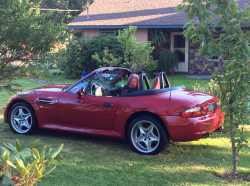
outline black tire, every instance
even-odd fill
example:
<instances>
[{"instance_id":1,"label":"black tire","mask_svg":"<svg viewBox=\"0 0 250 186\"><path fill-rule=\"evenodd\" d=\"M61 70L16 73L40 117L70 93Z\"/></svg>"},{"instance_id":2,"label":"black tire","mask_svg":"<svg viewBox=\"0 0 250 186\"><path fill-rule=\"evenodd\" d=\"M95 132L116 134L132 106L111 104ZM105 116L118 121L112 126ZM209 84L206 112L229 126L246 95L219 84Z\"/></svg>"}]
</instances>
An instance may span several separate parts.
<instances>
[{"instance_id":1,"label":"black tire","mask_svg":"<svg viewBox=\"0 0 250 186\"><path fill-rule=\"evenodd\" d=\"M170 138L168 134L167 129L162 126L158 120L152 117L146 116L142 116L133 120L130 125L127 132L128 139L133 150L138 153L142 154L151 155L155 155L159 153L163 150L168 146L170 142Z\"/></svg>"},{"instance_id":2,"label":"black tire","mask_svg":"<svg viewBox=\"0 0 250 186\"><path fill-rule=\"evenodd\" d=\"M22 134L29 135L35 133L37 130L38 129L36 116L31 106L26 103L22 102L18 102L12 106L8 113L8 121L11 129L14 133L18 134ZM21 109L22 111L19 110Z\"/></svg>"}]
</instances>

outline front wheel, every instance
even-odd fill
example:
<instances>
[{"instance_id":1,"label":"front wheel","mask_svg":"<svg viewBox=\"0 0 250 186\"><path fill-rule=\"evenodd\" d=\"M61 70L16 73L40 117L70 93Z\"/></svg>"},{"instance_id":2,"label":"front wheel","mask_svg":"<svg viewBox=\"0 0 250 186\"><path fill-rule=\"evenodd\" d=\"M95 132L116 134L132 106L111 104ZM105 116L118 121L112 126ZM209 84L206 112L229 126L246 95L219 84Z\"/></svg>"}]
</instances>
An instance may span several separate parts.
<instances>
[{"instance_id":1,"label":"front wheel","mask_svg":"<svg viewBox=\"0 0 250 186\"><path fill-rule=\"evenodd\" d=\"M35 114L33 110L30 105L27 104L22 102L21 102L14 104L11 108L8 115L8 119L10 126L11 130L15 133L20 134L30 134L34 133L37 128L37 123Z\"/></svg>"},{"instance_id":2,"label":"front wheel","mask_svg":"<svg viewBox=\"0 0 250 186\"><path fill-rule=\"evenodd\" d=\"M159 122L159 121L154 118L146 116L142 116L137 118L133 120L129 127L128 132L128 137L133 150L141 154L154 155L155 155L162 151L165 147L169 145L170 139L168 134L165 128L163 128Z\"/></svg>"}]
</instances>

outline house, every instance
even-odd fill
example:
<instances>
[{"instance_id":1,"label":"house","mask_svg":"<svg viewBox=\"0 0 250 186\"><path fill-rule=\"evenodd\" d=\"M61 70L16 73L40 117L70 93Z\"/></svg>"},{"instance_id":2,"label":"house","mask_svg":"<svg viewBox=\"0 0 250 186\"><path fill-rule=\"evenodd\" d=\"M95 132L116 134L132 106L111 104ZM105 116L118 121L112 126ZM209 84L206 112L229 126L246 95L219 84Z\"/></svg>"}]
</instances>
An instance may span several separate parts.
<instances>
[{"instance_id":1,"label":"house","mask_svg":"<svg viewBox=\"0 0 250 186\"><path fill-rule=\"evenodd\" d=\"M95 0L89 7L88 9L84 11L70 23L68 24L68 28L75 29L83 29L84 35L91 37L104 33L117 34L118 30L126 28L130 25L137 26L137 30L135 34L137 41L150 41L151 33L158 29L162 31L166 36L166 42L161 45L159 50L164 51L172 51L178 53L180 61L177 68L174 70L177 72L193 74L212 74L213 72L212 68L204 68L205 64L210 60L202 56L198 56L199 44L193 44L188 38L184 38L182 34L183 30L183 27L188 21L184 12L176 12L175 10L176 6L182 2L182 0L156 0L152 1L148 0ZM238 0L239 7L243 8L245 3L249 3L249 0Z\"/></svg>"}]
</instances>

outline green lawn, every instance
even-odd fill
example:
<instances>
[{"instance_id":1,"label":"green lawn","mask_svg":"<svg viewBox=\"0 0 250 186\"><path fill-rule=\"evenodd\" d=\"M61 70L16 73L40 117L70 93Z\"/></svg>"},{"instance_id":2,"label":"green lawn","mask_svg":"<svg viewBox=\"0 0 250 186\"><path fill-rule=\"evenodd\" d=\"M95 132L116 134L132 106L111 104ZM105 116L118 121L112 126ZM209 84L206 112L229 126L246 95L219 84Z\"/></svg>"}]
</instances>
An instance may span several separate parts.
<instances>
[{"instance_id":1,"label":"green lawn","mask_svg":"<svg viewBox=\"0 0 250 186\"><path fill-rule=\"evenodd\" d=\"M237 182L232 182L219 178L223 174L228 173L231 169L232 161L229 134L213 133L209 139L202 139L198 141L182 143L172 142L167 150L155 156L145 156L134 153L127 142L123 140L60 132L50 131L41 131L39 134L30 136L18 135L11 132L8 125L4 124L2 116L0 114L0 142L5 142L14 143L17 137L21 143L29 143L36 139L40 139L42 144L47 144L52 147L56 147L63 142L65 146L56 162L57 166L56 170L51 173L51 175L44 178L36 185L45 186L52 186L63 185L67 186L76 185L96 186L111 185L140 186L138 185L149 186L174 185L178 186L185 185L199 186L224 185L250 185L250 182L243 181ZM242 151L239 156L238 167L239 171L250 177L250 172L249 153ZM192 85L196 82L202 83L202 80L198 80L175 76L173 85L183 84L188 88L192 88ZM0 108L5 105L10 95L5 92L0 92ZM18 80L23 82L23 89L39 86L38 84L27 80ZM61 83L65 83L65 78L50 76L47 80L51 79L55 82ZM250 133L250 126L246 126L246 130ZM67 83L76 81L66 79Z\"/></svg>"}]
</instances>

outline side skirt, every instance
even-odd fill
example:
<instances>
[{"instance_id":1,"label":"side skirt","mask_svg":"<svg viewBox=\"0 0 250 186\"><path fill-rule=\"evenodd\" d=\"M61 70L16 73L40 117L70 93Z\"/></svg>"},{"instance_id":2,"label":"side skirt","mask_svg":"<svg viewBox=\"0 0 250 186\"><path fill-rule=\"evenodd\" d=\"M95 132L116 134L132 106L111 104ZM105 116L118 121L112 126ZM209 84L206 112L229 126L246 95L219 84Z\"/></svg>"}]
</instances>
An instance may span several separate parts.
<instances>
[{"instance_id":1,"label":"side skirt","mask_svg":"<svg viewBox=\"0 0 250 186\"><path fill-rule=\"evenodd\" d=\"M42 124L44 125L40 125L39 128L46 129L61 131L76 133L79 133L93 135L102 136L118 138L125 138L124 133L124 131L119 131L105 130L101 130L95 129L85 128L74 126L75 127L70 126L55 124Z\"/></svg>"}]
</instances>

